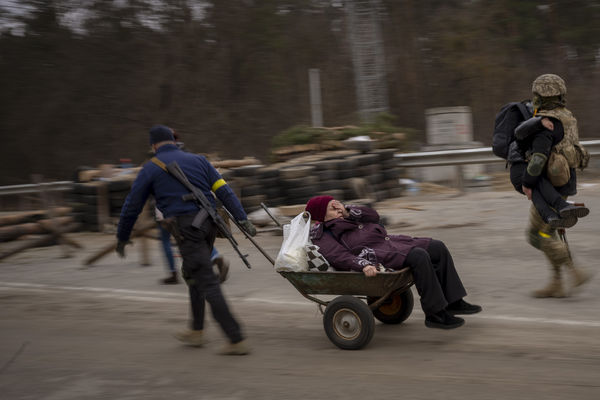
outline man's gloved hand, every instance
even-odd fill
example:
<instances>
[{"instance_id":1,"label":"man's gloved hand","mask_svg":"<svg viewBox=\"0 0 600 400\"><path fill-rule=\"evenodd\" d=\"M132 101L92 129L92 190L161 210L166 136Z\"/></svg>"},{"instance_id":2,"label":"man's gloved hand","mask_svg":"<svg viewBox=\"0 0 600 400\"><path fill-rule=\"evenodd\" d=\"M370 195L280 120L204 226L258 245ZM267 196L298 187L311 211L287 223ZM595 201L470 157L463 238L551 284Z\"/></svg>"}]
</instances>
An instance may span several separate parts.
<instances>
[{"instance_id":1,"label":"man's gloved hand","mask_svg":"<svg viewBox=\"0 0 600 400\"><path fill-rule=\"evenodd\" d=\"M248 220L241 220L243 221L238 221L242 228L251 236L255 236L257 232L256 229L252 223Z\"/></svg>"},{"instance_id":2,"label":"man's gloved hand","mask_svg":"<svg viewBox=\"0 0 600 400\"><path fill-rule=\"evenodd\" d=\"M131 244L131 241L121 241L119 240L116 247L116 251L120 258L125 258L125 247L127 244Z\"/></svg>"}]
</instances>

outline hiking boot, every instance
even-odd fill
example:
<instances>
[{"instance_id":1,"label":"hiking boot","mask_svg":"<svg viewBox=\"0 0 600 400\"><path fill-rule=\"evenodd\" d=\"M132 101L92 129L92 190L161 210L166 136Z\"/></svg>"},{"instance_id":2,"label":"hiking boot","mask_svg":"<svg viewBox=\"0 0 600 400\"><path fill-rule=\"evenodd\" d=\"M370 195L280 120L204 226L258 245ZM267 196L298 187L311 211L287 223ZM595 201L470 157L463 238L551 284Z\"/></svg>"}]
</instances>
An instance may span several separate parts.
<instances>
[{"instance_id":1,"label":"hiking boot","mask_svg":"<svg viewBox=\"0 0 600 400\"><path fill-rule=\"evenodd\" d=\"M556 217L553 216L548 218L546 222L549 224L552 229L569 228L573 227L578 221L578 218L574 216Z\"/></svg>"},{"instance_id":2,"label":"hiking boot","mask_svg":"<svg viewBox=\"0 0 600 400\"><path fill-rule=\"evenodd\" d=\"M482 311L482 307L481 306L468 303L462 299L457 301L450 304L446 307L446 311L452 315L463 314L474 314L478 313Z\"/></svg>"},{"instance_id":3,"label":"hiking boot","mask_svg":"<svg viewBox=\"0 0 600 400\"><path fill-rule=\"evenodd\" d=\"M559 210L559 214L561 218L574 217L578 218L582 218L588 215L590 211L587 207L571 204L570 204Z\"/></svg>"},{"instance_id":4,"label":"hiking boot","mask_svg":"<svg viewBox=\"0 0 600 400\"><path fill-rule=\"evenodd\" d=\"M224 355L246 355L250 353L250 348L246 342L246 339L236 343L229 343L222 348L219 352L219 354Z\"/></svg>"},{"instance_id":5,"label":"hiking boot","mask_svg":"<svg viewBox=\"0 0 600 400\"><path fill-rule=\"evenodd\" d=\"M452 329L460 327L464 324L464 319L452 315L445 310L442 310L434 314L426 315L425 321L425 325L430 328L448 329Z\"/></svg>"},{"instance_id":6,"label":"hiking boot","mask_svg":"<svg viewBox=\"0 0 600 400\"><path fill-rule=\"evenodd\" d=\"M213 265L217 266L218 271L219 283L223 283L227 280L229 271L229 268L230 262L222 256L220 255L213 259Z\"/></svg>"},{"instance_id":7,"label":"hiking boot","mask_svg":"<svg viewBox=\"0 0 600 400\"><path fill-rule=\"evenodd\" d=\"M174 337L181 342L189 346L198 347L202 347L206 342L204 338L202 330L184 330L186 331L179 332L174 334Z\"/></svg>"},{"instance_id":8,"label":"hiking boot","mask_svg":"<svg viewBox=\"0 0 600 400\"><path fill-rule=\"evenodd\" d=\"M572 277L572 283L573 287L577 287L582 285L591 279L593 275L591 272L578 268L572 267L574 268L570 270Z\"/></svg>"},{"instance_id":9,"label":"hiking boot","mask_svg":"<svg viewBox=\"0 0 600 400\"><path fill-rule=\"evenodd\" d=\"M554 278L548 285L541 289L533 291L531 295L536 298L548 298L552 297L557 298L562 298L566 297L566 293L563 289L561 279Z\"/></svg>"},{"instance_id":10,"label":"hiking boot","mask_svg":"<svg viewBox=\"0 0 600 400\"><path fill-rule=\"evenodd\" d=\"M161 280L161 283L166 285L173 284L178 284L179 282L178 276L177 272L172 272L171 276L168 277Z\"/></svg>"}]
</instances>

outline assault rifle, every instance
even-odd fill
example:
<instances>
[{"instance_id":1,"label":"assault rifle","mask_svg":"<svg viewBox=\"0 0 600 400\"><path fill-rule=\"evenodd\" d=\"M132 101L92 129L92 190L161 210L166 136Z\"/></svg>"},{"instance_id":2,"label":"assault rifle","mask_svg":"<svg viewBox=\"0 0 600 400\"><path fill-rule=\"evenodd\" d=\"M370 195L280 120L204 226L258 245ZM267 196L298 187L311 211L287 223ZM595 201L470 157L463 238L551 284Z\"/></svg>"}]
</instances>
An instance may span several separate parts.
<instances>
[{"instance_id":1,"label":"assault rifle","mask_svg":"<svg viewBox=\"0 0 600 400\"><path fill-rule=\"evenodd\" d=\"M193 185L179 166L175 160L169 164L165 166L166 171L179 181L190 193L183 196L183 200L187 201L192 200L199 206L200 210L192 222L192 226L198 227L209 217L213 220L218 230L224 238L227 238L238 255L250 270L251 266L246 257L248 256L241 253L238 247L238 243L233 236L226 223L200 189ZM231 219L239 226L234 218ZM244 233L246 232L242 229Z\"/></svg>"}]
</instances>

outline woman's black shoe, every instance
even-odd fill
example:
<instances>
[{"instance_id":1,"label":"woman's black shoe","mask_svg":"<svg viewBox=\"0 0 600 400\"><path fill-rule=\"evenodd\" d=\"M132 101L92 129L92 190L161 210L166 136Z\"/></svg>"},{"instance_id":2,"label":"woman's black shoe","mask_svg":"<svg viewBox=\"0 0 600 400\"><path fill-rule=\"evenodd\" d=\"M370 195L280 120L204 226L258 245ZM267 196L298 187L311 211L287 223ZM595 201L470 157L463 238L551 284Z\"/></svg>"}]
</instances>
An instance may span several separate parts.
<instances>
[{"instance_id":1,"label":"woman's black shoe","mask_svg":"<svg viewBox=\"0 0 600 400\"><path fill-rule=\"evenodd\" d=\"M482 307L478 305L474 305L468 303L462 299L459 300L448 305L446 309L447 312L453 315L460 314L473 314L478 313L482 311Z\"/></svg>"},{"instance_id":2,"label":"woman's black shoe","mask_svg":"<svg viewBox=\"0 0 600 400\"><path fill-rule=\"evenodd\" d=\"M452 329L460 327L464 324L464 320L460 317L456 317L450 314L446 310L442 310L434 314L426 315L425 321L425 325L430 328L448 329Z\"/></svg>"}]
</instances>

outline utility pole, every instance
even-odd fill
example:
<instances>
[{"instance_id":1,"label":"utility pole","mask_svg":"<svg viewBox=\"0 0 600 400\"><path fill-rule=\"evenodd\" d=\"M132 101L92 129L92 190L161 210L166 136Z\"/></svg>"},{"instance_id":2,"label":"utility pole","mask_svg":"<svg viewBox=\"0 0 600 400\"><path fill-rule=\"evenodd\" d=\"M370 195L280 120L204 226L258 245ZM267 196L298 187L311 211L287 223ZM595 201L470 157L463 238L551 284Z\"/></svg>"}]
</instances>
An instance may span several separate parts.
<instances>
[{"instance_id":1,"label":"utility pole","mask_svg":"<svg viewBox=\"0 0 600 400\"><path fill-rule=\"evenodd\" d=\"M363 122L372 122L376 114L388 111L388 96L384 50L381 31L379 10L381 7L380 0L347 0L345 9L346 13L348 38L351 47L359 114Z\"/></svg>"},{"instance_id":2,"label":"utility pole","mask_svg":"<svg viewBox=\"0 0 600 400\"><path fill-rule=\"evenodd\" d=\"M312 127L323 127L322 104L321 96L320 79L320 70L312 67L309 71L309 83L310 95L311 113Z\"/></svg>"}]
</instances>

